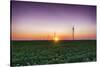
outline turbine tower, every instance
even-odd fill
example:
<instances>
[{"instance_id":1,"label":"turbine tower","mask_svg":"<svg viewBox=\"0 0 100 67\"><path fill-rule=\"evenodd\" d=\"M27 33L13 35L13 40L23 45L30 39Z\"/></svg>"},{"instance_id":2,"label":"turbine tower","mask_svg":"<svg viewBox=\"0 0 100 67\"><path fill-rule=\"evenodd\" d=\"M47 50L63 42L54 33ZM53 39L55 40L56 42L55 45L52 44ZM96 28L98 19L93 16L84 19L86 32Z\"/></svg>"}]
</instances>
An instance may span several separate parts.
<instances>
[{"instance_id":1,"label":"turbine tower","mask_svg":"<svg viewBox=\"0 0 100 67\"><path fill-rule=\"evenodd\" d=\"M72 28L72 35L74 41L74 25Z\"/></svg>"}]
</instances>

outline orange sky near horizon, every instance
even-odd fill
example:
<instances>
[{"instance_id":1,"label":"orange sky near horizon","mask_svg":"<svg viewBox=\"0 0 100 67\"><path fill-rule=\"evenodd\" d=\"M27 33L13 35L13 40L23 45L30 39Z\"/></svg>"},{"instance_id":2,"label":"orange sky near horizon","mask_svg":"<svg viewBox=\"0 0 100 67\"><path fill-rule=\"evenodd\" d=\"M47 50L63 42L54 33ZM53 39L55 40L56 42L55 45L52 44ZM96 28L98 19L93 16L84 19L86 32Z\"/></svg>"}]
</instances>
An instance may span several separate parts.
<instances>
[{"instance_id":1,"label":"orange sky near horizon","mask_svg":"<svg viewBox=\"0 0 100 67\"><path fill-rule=\"evenodd\" d=\"M42 34L36 33L38 34L30 33L14 33L13 31L12 35L11 39L12 37L12 40L53 40L54 36L54 33L46 33ZM83 33L74 33L74 37L76 41L77 40L81 39L79 40L84 39L82 40L86 39L85 40L87 39L90 40L88 39L92 40L90 39L95 40L96 38L96 33L94 33L94 32L90 34L89 33L85 33L81 32ZM60 41L61 40L72 40L73 39L72 34L73 33L59 33L61 34L57 33L56 32L56 37L58 37Z\"/></svg>"}]
</instances>

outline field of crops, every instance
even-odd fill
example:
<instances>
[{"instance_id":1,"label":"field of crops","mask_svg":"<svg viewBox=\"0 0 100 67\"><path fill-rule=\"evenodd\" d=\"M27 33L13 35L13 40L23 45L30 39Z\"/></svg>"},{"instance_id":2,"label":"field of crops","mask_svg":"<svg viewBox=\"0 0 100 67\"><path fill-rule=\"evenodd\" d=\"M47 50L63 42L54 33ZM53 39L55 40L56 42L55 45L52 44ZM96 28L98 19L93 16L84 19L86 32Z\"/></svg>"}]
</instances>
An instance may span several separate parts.
<instances>
[{"instance_id":1,"label":"field of crops","mask_svg":"<svg viewBox=\"0 0 100 67\"><path fill-rule=\"evenodd\" d=\"M34 65L50 64L66 63L81 62L89 62L96 61L96 40L84 40L68 41L61 41L57 43L55 43L52 41L48 41L44 40L46 41L11 41L11 66L19 66Z\"/></svg>"}]
</instances>

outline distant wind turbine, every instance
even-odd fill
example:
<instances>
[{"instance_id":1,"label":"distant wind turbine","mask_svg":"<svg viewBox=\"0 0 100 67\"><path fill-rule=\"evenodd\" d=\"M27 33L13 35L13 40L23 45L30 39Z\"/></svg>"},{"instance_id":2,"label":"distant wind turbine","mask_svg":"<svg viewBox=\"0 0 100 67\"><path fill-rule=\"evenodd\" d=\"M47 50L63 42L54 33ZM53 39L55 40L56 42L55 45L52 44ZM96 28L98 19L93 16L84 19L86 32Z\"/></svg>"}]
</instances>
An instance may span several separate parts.
<instances>
[{"instance_id":1,"label":"distant wind turbine","mask_svg":"<svg viewBox=\"0 0 100 67\"><path fill-rule=\"evenodd\" d=\"M53 40L56 42L60 41L59 40L58 36L57 38L55 31L54 33Z\"/></svg>"},{"instance_id":2,"label":"distant wind turbine","mask_svg":"<svg viewBox=\"0 0 100 67\"><path fill-rule=\"evenodd\" d=\"M72 30L72 35L74 41L74 30L75 30L73 25Z\"/></svg>"}]
</instances>

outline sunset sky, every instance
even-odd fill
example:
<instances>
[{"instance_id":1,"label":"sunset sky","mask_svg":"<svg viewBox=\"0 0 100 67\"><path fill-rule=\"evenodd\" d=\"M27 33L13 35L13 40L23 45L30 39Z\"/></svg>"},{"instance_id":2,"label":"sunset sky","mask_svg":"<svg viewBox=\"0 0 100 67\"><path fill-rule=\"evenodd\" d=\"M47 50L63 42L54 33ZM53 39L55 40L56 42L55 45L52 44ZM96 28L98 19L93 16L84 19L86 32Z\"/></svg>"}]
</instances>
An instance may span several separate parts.
<instances>
[{"instance_id":1,"label":"sunset sky","mask_svg":"<svg viewBox=\"0 0 100 67\"><path fill-rule=\"evenodd\" d=\"M76 5L61 4L47 3L31 2L14 1L12 1L11 4L12 4L11 9L11 26L12 32L11 30L12 35L11 36L12 40L52 40L55 32L56 34L56 35L59 39L64 40L71 40L72 38L72 28L74 25L75 29L75 39L78 40L85 40L96 39L96 6Z\"/></svg>"}]
</instances>

